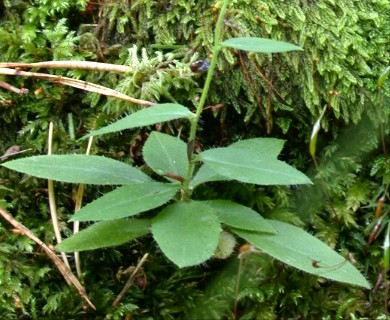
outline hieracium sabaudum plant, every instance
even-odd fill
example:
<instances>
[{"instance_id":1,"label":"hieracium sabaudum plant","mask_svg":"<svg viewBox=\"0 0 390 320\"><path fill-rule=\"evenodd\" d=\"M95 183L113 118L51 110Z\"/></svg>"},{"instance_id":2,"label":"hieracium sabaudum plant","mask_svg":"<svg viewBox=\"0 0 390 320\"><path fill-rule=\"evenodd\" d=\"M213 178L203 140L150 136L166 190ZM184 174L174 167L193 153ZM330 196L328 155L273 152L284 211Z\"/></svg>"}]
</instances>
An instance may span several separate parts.
<instances>
[{"instance_id":1,"label":"hieracium sabaudum plant","mask_svg":"<svg viewBox=\"0 0 390 320\"><path fill-rule=\"evenodd\" d=\"M369 283L353 265L321 241L299 228L280 221L264 219L261 214L243 205L225 199L205 200L193 200L193 192L199 186L208 182L233 180L256 185L292 185L311 184L310 178L278 158L284 144L283 140L271 138L253 138L236 142L228 146L195 152L195 145L197 130L219 54L223 50L241 50L263 54L285 54L290 51L302 51L303 49L293 44L261 38L231 38L223 41L223 21L228 2L225 0L219 9L219 14L214 35L214 49L200 100L194 113L185 106L175 103L158 103L135 112L120 120L86 135L80 139L141 127L150 126L175 120L185 123L190 130L186 140L157 131L151 131L143 149L143 160L154 173L147 175L140 168L98 155L40 155L6 162L3 166L24 173L47 179L71 183L106 185L114 185L118 187L83 207L72 217L71 221L91 221L96 223L56 245L60 252L71 252L89 250L122 244L151 233L163 253L180 268L201 264L214 256L227 232L245 240L258 250L301 270L330 279L369 288ZM142 214L152 210L157 213L151 218L142 218Z\"/></svg>"}]
</instances>

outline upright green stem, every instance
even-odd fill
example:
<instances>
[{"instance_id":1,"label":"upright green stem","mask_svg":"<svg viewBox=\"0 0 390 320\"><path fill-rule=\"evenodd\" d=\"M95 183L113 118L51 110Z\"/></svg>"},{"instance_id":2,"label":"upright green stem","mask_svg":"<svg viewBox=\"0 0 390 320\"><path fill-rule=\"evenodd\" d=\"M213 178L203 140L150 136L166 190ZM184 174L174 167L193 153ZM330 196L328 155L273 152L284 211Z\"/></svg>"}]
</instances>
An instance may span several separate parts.
<instances>
[{"instance_id":1,"label":"upright green stem","mask_svg":"<svg viewBox=\"0 0 390 320\"><path fill-rule=\"evenodd\" d=\"M195 118L191 122L190 134L189 141L190 143L195 140L197 128L198 123L205 104L208 93L214 72L220 50L221 50L220 41L222 30L223 21L227 6L229 0L224 0L220 11L215 30L214 41L214 46L211 60L205 83L199 103L197 109ZM187 171L183 188L184 190L184 196L188 197L190 193L188 186L193 173L195 164L193 160L193 148L191 151L190 162Z\"/></svg>"},{"instance_id":2,"label":"upright green stem","mask_svg":"<svg viewBox=\"0 0 390 320\"><path fill-rule=\"evenodd\" d=\"M221 7L215 30L214 43L213 54L209 69L207 75L206 80L197 110L196 115L196 122L191 128L190 136L190 140L195 138L197 125L198 121L203 110L211 82L219 53L221 49L220 43L220 39L221 35L224 16L227 8L227 4L229 0L224 0L222 7Z\"/></svg>"}]
</instances>

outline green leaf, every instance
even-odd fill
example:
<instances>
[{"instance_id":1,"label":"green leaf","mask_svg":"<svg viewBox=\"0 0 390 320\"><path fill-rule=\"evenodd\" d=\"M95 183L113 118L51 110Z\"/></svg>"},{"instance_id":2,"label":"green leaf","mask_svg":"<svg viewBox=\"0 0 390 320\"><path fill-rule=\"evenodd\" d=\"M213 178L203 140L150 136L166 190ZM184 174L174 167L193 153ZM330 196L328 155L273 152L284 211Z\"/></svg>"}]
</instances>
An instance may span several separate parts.
<instances>
[{"instance_id":1,"label":"green leaf","mask_svg":"<svg viewBox=\"0 0 390 320\"><path fill-rule=\"evenodd\" d=\"M247 150L252 151L257 153L260 157L267 156L271 158L275 158L279 155L282 150L285 140L273 138L255 138L249 139L239 141L229 145L229 148L236 148L243 151Z\"/></svg>"},{"instance_id":2,"label":"green leaf","mask_svg":"<svg viewBox=\"0 0 390 320\"><path fill-rule=\"evenodd\" d=\"M314 157L315 157L316 151L316 144L318 135L321 125L321 121L326 111L327 107L328 106L325 106L322 111L319 117L315 123L313 127L311 136L310 140L310 144L309 151L311 156Z\"/></svg>"},{"instance_id":3,"label":"green leaf","mask_svg":"<svg viewBox=\"0 0 390 320\"><path fill-rule=\"evenodd\" d=\"M362 275L351 263L331 249L330 247L302 229L279 221L267 220L276 230L278 234L257 233L245 230L233 229L236 234L271 256L290 265L303 271L333 280L360 286L370 289L370 285Z\"/></svg>"},{"instance_id":4,"label":"green leaf","mask_svg":"<svg viewBox=\"0 0 390 320\"><path fill-rule=\"evenodd\" d=\"M254 158L276 158L282 150L284 144L284 140L272 138L255 138L253 139L241 140L230 145L227 149L234 151L236 155L243 153L250 152ZM225 181L235 179L231 176L225 176L221 174L221 170L214 169L217 164L213 168L207 165L207 161L199 170L196 174L192 180L190 184L192 188L194 188L199 185L206 182L217 181Z\"/></svg>"},{"instance_id":5,"label":"green leaf","mask_svg":"<svg viewBox=\"0 0 390 320\"><path fill-rule=\"evenodd\" d=\"M234 202L226 200L212 200L204 202L208 204L217 215L220 222L225 224L231 227L259 232L277 233L276 232L272 225L258 213L250 208Z\"/></svg>"},{"instance_id":6,"label":"green leaf","mask_svg":"<svg viewBox=\"0 0 390 320\"><path fill-rule=\"evenodd\" d=\"M390 224L388 221L387 230L385 236L383 248L384 254L383 260L384 270L388 270L389 266L390 254Z\"/></svg>"},{"instance_id":7,"label":"green leaf","mask_svg":"<svg viewBox=\"0 0 390 320\"><path fill-rule=\"evenodd\" d=\"M183 178L185 177L188 165L187 150L187 146L183 141L176 137L154 131L151 133L144 146L143 151L144 160L154 171L160 175L173 174Z\"/></svg>"},{"instance_id":8,"label":"green leaf","mask_svg":"<svg viewBox=\"0 0 390 320\"><path fill-rule=\"evenodd\" d=\"M217 217L207 204L203 202L192 201L190 202L179 202L167 207L158 214L152 221L152 232L155 239L166 256L173 262L180 267L190 266L199 264L210 258L214 253L219 242L219 236L221 231L221 227Z\"/></svg>"},{"instance_id":9,"label":"green leaf","mask_svg":"<svg viewBox=\"0 0 390 320\"><path fill-rule=\"evenodd\" d=\"M267 154L267 150L257 150L250 148L247 149L234 147L229 147L225 148L218 148L205 151L198 156L208 166L220 175L243 182L264 185L278 185L301 184L311 183L310 179L302 173L283 162L276 159L271 158L273 152Z\"/></svg>"},{"instance_id":10,"label":"green leaf","mask_svg":"<svg viewBox=\"0 0 390 320\"><path fill-rule=\"evenodd\" d=\"M70 220L73 221L90 221L109 220L127 217L158 207L168 202L176 193L178 188L177 185L150 181L150 182L139 183L120 187L115 190L108 193L80 209Z\"/></svg>"},{"instance_id":11,"label":"green leaf","mask_svg":"<svg viewBox=\"0 0 390 320\"><path fill-rule=\"evenodd\" d=\"M179 104L173 103L166 103L164 104L157 104L134 113L133 113L126 117L98 130L92 132L82 138L83 139L93 136L105 134L133 128L145 126L163 122L182 118L186 118L190 119L196 116L187 108Z\"/></svg>"},{"instance_id":12,"label":"green leaf","mask_svg":"<svg viewBox=\"0 0 390 320\"><path fill-rule=\"evenodd\" d=\"M146 182L152 179L139 170L122 162L100 156L86 155L42 155L24 158L7 162L1 166L20 172L41 178L72 183L95 184L101 185L114 184L130 184Z\"/></svg>"},{"instance_id":13,"label":"green leaf","mask_svg":"<svg viewBox=\"0 0 390 320\"><path fill-rule=\"evenodd\" d=\"M291 51L300 51L304 50L301 47L285 42L268 39L263 38L251 37L240 37L236 38L232 38L225 41L221 43L224 47L228 47L236 49L254 52L263 53L275 53Z\"/></svg>"},{"instance_id":14,"label":"green leaf","mask_svg":"<svg viewBox=\"0 0 390 320\"><path fill-rule=\"evenodd\" d=\"M198 171L192 180L191 179L190 186L192 188L194 188L199 185L207 182L218 181L227 181L232 179L225 177L220 174L219 175L216 171L205 164L203 164L199 169Z\"/></svg>"},{"instance_id":15,"label":"green leaf","mask_svg":"<svg viewBox=\"0 0 390 320\"><path fill-rule=\"evenodd\" d=\"M383 84L389 76L390 74L390 66L389 66L385 68L378 79L377 84L377 86L380 90Z\"/></svg>"},{"instance_id":16,"label":"green leaf","mask_svg":"<svg viewBox=\"0 0 390 320\"><path fill-rule=\"evenodd\" d=\"M130 241L134 239L145 235L150 232L150 220L136 219L120 219L116 220L106 221L96 223L86 229L79 232L64 240L55 247L62 252L71 252L95 249L119 245Z\"/></svg>"}]
</instances>

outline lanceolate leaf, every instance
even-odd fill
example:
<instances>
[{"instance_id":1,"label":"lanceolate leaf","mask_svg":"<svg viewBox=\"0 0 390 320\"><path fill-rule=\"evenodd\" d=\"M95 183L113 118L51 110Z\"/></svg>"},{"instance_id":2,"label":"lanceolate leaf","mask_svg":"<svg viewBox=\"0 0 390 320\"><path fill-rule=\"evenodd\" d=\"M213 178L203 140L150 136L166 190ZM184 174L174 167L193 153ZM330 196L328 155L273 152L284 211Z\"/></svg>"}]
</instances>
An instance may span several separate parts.
<instances>
[{"instance_id":1,"label":"lanceolate leaf","mask_svg":"<svg viewBox=\"0 0 390 320\"><path fill-rule=\"evenodd\" d=\"M151 181L151 178L146 175L139 170L127 164L111 159L100 156L84 155L43 155L41 156L34 156L6 162L3 166L10 169L41 178L72 183L95 184L101 185L114 184L131 184Z\"/></svg>"},{"instance_id":2,"label":"lanceolate leaf","mask_svg":"<svg viewBox=\"0 0 390 320\"><path fill-rule=\"evenodd\" d=\"M387 230L385 236L383 249L384 253L384 256L383 260L384 270L388 270L389 266L390 254L390 224L388 221Z\"/></svg>"},{"instance_id":3,"label":"lanceolate leaf","mask_svg":"<svg viewBox=\"0 0 390 320\"><path fill-rule=\"evenodd\" d=\"M358 270L348 261L318 239L299 228L279 221L267 220L276 230L277 234L258 233L244 230L232 229L235 233L266 253L283 262L306 272L326 278L367 288L371 286Z\"/></svg>"},{"instance_id":4,"label":"lanceolate leaf","mask_svg":"<svg viewBox=\"0 0 390 320\"><path fill-rule=\"evenodd\" d=\"M200 158L208 166L219 174L223 176L243 182L264 185L278 185L301 184L311 183L310 179L302 173L283 162L276 159L273 159L266 155L261 155L257 150L247 150L239 148L218 148L205 151L200 154Z\"/></svg>"},{"instance_id":5,"label":"lanceolate leaf","mask_svg":"<svg viewBox=\"0 0 390 320\"><path fill-rule=\"evenodd\" d=\"M141 219L119 219L117 220L105 221L94 224L86 229L75 234L69 238L64 240L55 247L60 251L65 252L74 252L86 250L90 250L119 245L130 241L134 239L145 235L150 232L150 221Z\"/></svg>"},{"instance_id":6,"label":"lanceolate leaf","mask_svg":"<svg viewBox=\"0 0 390 320\"><path fill-rule=\"evenodd\" d=\"M231 227L259 232L277 233L276 232L272 225L258 213L250 208L231 201L225 200L212 200L204 202L208 204L217 215L220 222L225 224Z\"/></svg>"},{"instance_id":7,"label":"lanceolate leaf","mask_svg":"<svg viewBox=\"0 0 390 320\"><path fill-rule=\"evenodd\" d=\"M150 125L167 121L184 118L188 118L189 119L195 116L189 109L179 104L171 103L167 103L163 104L157 104L153 106L149 107L133 113L126 117L98 130L92 132L82 138L83 139L93 136L120 131L128 129Z\"/></svg>"},{"instance_id":8,"label":"lanceolate leaf","mask_svg":"<svg viewBox=\"0 0 390 320\"><path fill-rule=\"evenodd\" d=\"M157 173L161 175L173 174L183 178L185 177L188 165L187 150L186 144L178 138L154 131L150 135L145 144L143 150L144 161Z\"/></svg>"},{"instance_id":9,"label":"lanceolate leaf","mask_svg":"<svg viewBox=\"0 0 390 320\"><path fill-rule=\"evenodd\" d=\"M161 206L170 200L177 193L177 185L166 183L162 183L150 181L150 182L139 183L120 187L113 191L108 193L82 208L71 218L71 221L90 221L109 220L127 217Z\"/></svg>"},{"instance_id":10,"label":"lanceolate leaf","mask_svg":"<svg viewBox=\"0 0 390 320\"><path fill-rule=\"evenodd\" d=\"M242 50L261 53L274 53L292 51L300 51L304 50L301 47L285 42L268 39L263 38L249 37L239 37L237 38L233 38L226 40L222 43L223 46L232 48Z\"/></svg>"},{"instance_id":11,"label":"lanceolate leaf","mask_svg":"<svg viewBox=\"0 0 390 320\"><path fill-rule=\"evenodd\" d=\"M309 151L311 156L314 157L315 157L316 151L316 146L318 134L320 130L321 126L321 121L326 112L327 106L325 106L322 111L319 117L315 123L313 127L311 136L310 141Z\"/></svg>"},{"instance_id":12,"label":"lanceolate leaf","mask_svg":"<svg viewBox=\"0 0 390 320\"><path fill-rule=\"evenodd\" d=\"M180 267L192 266L202 263L213 255L218 245L221 227L217 217L206 203L195 201L190 202L179 202L167 207L158 214L152 221L152 232L154 237L161 249L168 258Z\"/></svg>"}]
</instances>

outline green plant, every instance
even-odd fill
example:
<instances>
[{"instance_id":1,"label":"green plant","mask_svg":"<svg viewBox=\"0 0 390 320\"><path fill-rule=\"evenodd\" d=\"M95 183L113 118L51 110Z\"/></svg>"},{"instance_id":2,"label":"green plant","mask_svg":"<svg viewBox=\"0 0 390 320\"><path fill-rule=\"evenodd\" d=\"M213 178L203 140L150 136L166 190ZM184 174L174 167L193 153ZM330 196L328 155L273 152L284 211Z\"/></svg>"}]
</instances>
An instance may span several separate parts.
<instances>
[{"instance_id":1,"label":"green plant","mask_svg":"<svg viewBox=\"0 0 390 320\"><path fill-rule=\"evenodd\" d=\"M378 279L374 289L374 291L378 291L381 286L385 283L384 312L387 318L388 316L389 284L388 281L387 272L390 266L390 225L388 216L390 212L390 208L385 203L387 198L389 198L388 191L390 183L388 176L389 164L388 165L387 151L385 139L385 131L384 127L385 123L385 119L382 119L380 123L383 154L380 158L376 160L372 169L371 174L381 176L383 180L381 190L381 194L377 202L374 218L370 226L370 232L366 246L366 252L369 247L382 231L384 233L383 248L383 267L382 272L378 275ZM389 66L383 70L383 71L377 82L379 107L379 113L383 115L383 104L382 89L383 85L388 78L390 73L390 66Z\"/></svg>"},{"instance_id":2,"label":"green plant","mask_svg":"<svg viewBox=\"0 0 390 320\"><path fill-rule=\"evenodd\" d=\"M102 129L94 131L87 137L174 120L187 119L191 125L187 144L180 139L157 131L151 133L144 147L144 160L153 171L154 180L137 168L104 157L75 155L31 157L6 163L5 167L44 178L74 183L123 185L86 206L73 216L73 221L92 221L107 220L98 223L62 242L58 247L61 251L78 251L120 244L149 233L151 228L153 236L166 256L181 267L199 264L212 257L218 246L222 227L241 237L272 256L305 271L332 279L368 287L368 283L350 263L319 241L302 230L282 222L265 220L252 209L227 200L191 201L194 190L202 184L213 181L235 180L258 185L285 185L311 183L307 177L277 158L283 146L283 140L258 138L239 141L225 148L217 148L194 154L194 147L199 119L202 112L219 52L223 48L232 48L267 53L299 50L299 48L288 44L265 39L247 38L235 38L220 42L223 12L226 7L226 0L220 13L215 34L215 44L212 60L200 101L195 114L185 107L178 104L158 104L134 113L127 117ZM166 206L152 219L122 219L150 210L156 210L162 205ZM164 205L171 200L174 204ZM165 178L169 182L161 182Z\"/></svg>"},{"instance_id":3,"label":"green plant","mask_svg":"<svg viewBox=\"0 0 390 320\"><path fill-rule=\"evenodd\" d=\"M369 225L362 233L367 234L367 242L361 236L354 241L354 247L359 248L356 253L368 256L366 270L378 278L374 289L375 295L379 290L384 288L384 314L387 315L388 287L386 279L386 271L389 266L389 228L385 233L389 210L387 203L389 182L388 177L388 169L386 145L386 136L388 132L388 121L385 115L389 110L383 104L382 87L388 76L390 68L386 67L377 81L378 93L378 107L374 116L370 114L370 118L378 117L382 120L373 123L366 117L367 122L360 124L359 128L350 129L342 134L343 139L340 145L333 145L326 148L324 157L325 165L319 166L316 159L316 145L319 131L325 114L329 114L329 107L326 105L313 127L310 143L310 153L318 173L317 178L320 182L325 195L327 199L326 210L332 217L341 220L343 224L359 226L359 221L353 214L359 211L366 211L365 218ZM341 234L332 222L330 224L325 222L327 218L321 219L316 218L313 223L319 237L332 244L345 239L336 240ZM370 172L358 163L362 158L368 156L363 153L375 149L379 144L382 139L382 154L374 160L366 161L373 164ZM383 259L375 262L374 256L380 258L381 250L373 244L380 233L384 233L383 246ZM344 165L337 168L338 176L344 176L344 182L333 176L337 159L343 159ZM365 173L378 178L382 182L374 183L363 178ZM359 142L359 146L349 141L352 137ZM343 189L343 185L348 187L344 195L340 197ZM330 154L338 156L330 161ZM320 199L316 197L314 203ZM365 138L359 139L364 134ZM339 196L334 191L338 190ZM366 202L367 206L361 207ZM380 134L377 130L379 126ZM350 170L355 168L355 172Z\"/></svg>"}]
</instances>

